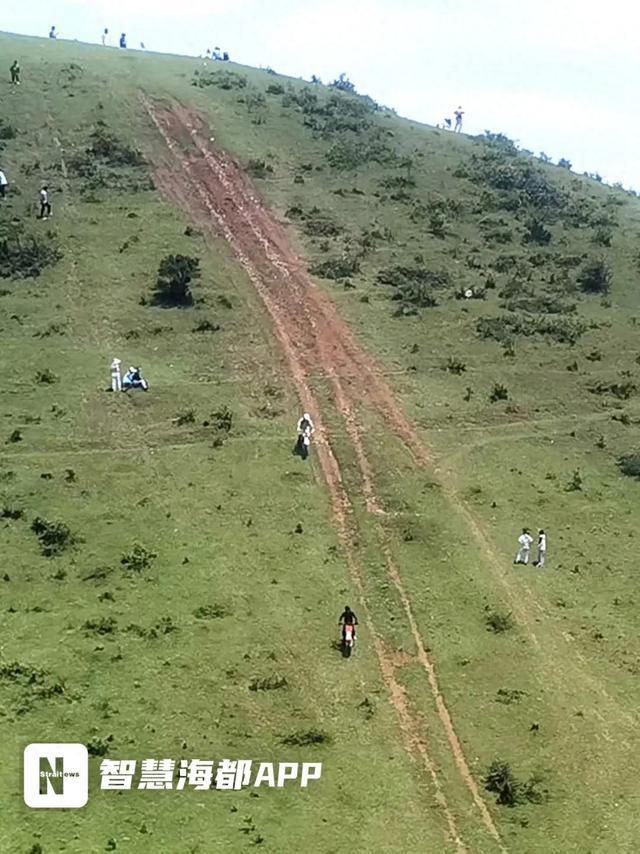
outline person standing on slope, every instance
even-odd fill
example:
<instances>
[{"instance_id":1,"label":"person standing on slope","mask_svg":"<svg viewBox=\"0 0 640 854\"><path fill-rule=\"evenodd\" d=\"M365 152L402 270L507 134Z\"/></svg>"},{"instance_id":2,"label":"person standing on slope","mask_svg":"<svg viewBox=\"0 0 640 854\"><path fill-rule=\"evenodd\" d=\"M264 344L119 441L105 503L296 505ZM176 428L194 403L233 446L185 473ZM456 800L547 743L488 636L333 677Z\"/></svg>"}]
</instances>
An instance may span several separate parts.
<instances>
[{"instance_id":1,"label":"person standing on slope","mask_svg":"<svg viewBox=\"0 0 640 854\"><path fill-rule=\"evenodd\" d=\"M17 58L10 67L11 83L15 85L20 85L20 68Z\"/></svg>"},{"instance_id":2,"label":"person standing on slope","mask_svg":"<svg viewBox=\"0 0 640 854\"><path fill-rule=\"evenodd\" d=\"M530 549L533 539L528 529L524 528L518 540L519 546L519 550L514 561L515 564L528 564L529 560Z\"/></svg>"},{"instance_id":3,"label":"person standing on slope","mask_svg":"<svg viewBox=\"0 0 640 854\"><path fill-rule=\"evenodd\" d=\"M462 123L464 112L459 105L457 109L454 113L455 119L455 125L454 132L460 132L462 127Z\"/></svg>"},{"instance_id":4,"label":"person standing on slope","mask_svg":"<svg viewBox=\"0 0 640 854\"><path fill-rule=\"evenodd\" d=\"M40 207L40 219L45 220L52 215L52 210L49 198L48 186L43 186L39 193Z\"/></svg>"},{"instance_id":5,"label":"person standing on slope","mask_svg":"<svg viewBox=\"0 0 640 854\"><path fill-rule=\"evenodd\" d=\"M535 566L542 568L545 566L547 540L545 532L543 529L539 529L538 533L537 550L537 557L534 563Z\"/></svg>"},{"instance_id":6,"label":"person standing on slope","mask_svg":"<svg viewBox=\"0 0 640 854\"><path fill-rule=\"evenodd\" d=\"M5 198L6 193L6 189L8 185L8 181L6 177L4 172L0 169L0 197Z\"/></svg>"}]
</instances>

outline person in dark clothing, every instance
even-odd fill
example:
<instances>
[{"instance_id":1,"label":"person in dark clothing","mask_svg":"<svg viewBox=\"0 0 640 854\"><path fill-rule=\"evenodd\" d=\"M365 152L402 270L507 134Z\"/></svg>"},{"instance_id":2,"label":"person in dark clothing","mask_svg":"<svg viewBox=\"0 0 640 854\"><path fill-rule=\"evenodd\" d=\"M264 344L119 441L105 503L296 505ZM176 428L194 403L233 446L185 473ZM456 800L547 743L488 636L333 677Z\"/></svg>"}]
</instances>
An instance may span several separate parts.
<instances>
[{"instance_id":1,"label":"person in dark clothing","mask_svg":"<svg viewBox=\"0 0 640 854\"><path fill-rule=\"evenodd\" d=\"M55 26L52 26L49 33L49 38L52 39L56 39L57 37L56 30Z\"/></svg>"},{"instance_id":2,"label":"person in dark clothing","mask_svg":"<svg viewBox=\"0 0 640 854\"><path fill-rule=\"evenodd\" d=\"M344 626L347 624L354 626L353 635L355 641L356 631L355 627L358 625L358 618L348 605L344 607L343 613L340 616L338 623L339 626L342 626L342 638L344 642L345 637Z\"/></svg>"},{"instance_id":3,"label":"person in dark clothing","mask_svg":"<svg viewBox=\"0 0 640 854\"><path fill-rule=\"evenodd\" d=\"M10 67L11 83L16 85L20 85L20 69L19 65L18 60L15 60L13 64Z\"/></svg>"},{"instance_id":4,"label":"person in dark clothing","mask_svg":"<svg viewBox=\"0 0 640 854\"><path fill-rule=\"evenodd\" d=\"M122 33L120 38L119 43L120 48L125 48L127 47L126 42L126 34Z\"/></svg>"}]
</instances>

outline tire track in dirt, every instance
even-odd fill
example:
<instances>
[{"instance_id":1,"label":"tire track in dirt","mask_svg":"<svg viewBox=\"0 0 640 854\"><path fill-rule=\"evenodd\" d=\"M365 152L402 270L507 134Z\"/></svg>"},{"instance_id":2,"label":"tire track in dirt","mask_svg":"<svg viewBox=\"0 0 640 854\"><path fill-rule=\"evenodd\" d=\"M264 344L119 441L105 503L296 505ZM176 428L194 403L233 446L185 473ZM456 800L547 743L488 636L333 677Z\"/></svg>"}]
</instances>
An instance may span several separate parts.
<instances>
[{"instance_id":1,"label":"tire track in dirt","mask_svg":"<svg viewBox=\"0 0 640 854\"><path fill-rule=\"evenodd\" d=\"M289 246L285 233L263 206L242 171L228 155L214 150L203 140L206 134L198 118L177 104L163 109L145 99L145 107L174 157L183 165L180 175L170 165L157 164L156 175L160 187L185 210L209 228L212 219L244 267L267 308L286 355L302 405L318 414L318 457L329 488L334 512L348 559L350 573L359 592L382 673L399 720L405 746L414 755L419 754L433 781L437 800L446 817L450 836L459 848L464 848L422 731L423 727L410 709L405 692L395 678L395 665L378 636L367 603L362 574L354 559L351 527L352 509L328 435L308 383L308 376L320 363L332 383L336 405L342 415L359 464L368 508L379 513L370 465L366 457L352 401L364 401L382 414L425 466L431 460L369 357L363 352L331 302L313 284ZM388 571L399 592L416 643L420 665L425 669L436 707L456 765L487 830L504 852L501 840L490 813L473 778L436 679L434 667L427 654L404 585L387 549Z\"/></svg>"}]
</instances>

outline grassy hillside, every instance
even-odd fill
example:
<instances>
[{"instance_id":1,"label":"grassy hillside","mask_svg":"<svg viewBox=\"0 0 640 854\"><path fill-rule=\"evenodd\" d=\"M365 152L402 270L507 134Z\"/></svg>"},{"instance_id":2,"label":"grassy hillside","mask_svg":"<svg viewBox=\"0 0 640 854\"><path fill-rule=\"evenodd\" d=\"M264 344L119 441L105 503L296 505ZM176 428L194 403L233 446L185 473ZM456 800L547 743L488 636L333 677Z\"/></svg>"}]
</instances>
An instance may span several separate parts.
<instances>
[{"instance_id":1,"label":"grassy hillside","mask_svg":"<svg viewBox=\"0 0 640 854\"><path fill-rule=\"evenodd\" d=\"M629 196L517 152L505 138L470 139L403 121L365 99L242 67L0 36L0 68L18 56L24 73L19 89L3 79L0 164L11 184L0 206L0 330L3 368L0 464L3 619L0 668L0 709L4 721L3 846L12 851L192 850L339 851L350 838L364 851L434 850L603 852L636 850L638 786L633 772L639 691L635 567L638 482L621 472L620 459L638 452L638 201ZM177 183L188 179L143 105L142 95L169 110L179 103L199 113L212 147L233 154L287 230L290 242L384 376L417 431L410 440L367 395L345 409L329 370L306 370L304 381L322 408L323 436L337 461L351 508L349 545L335 522L335 495L315 452L306 466L290 454L300 403L278 338L251 278L213 222L184 211L163 196L167 169ZM98 764L104 756L323 761L323 779L308 789L100 793ZM91 743L92 797L82 812L32 812L21 801L21 751L31 740ZM199 258L202 276L193 282L195 307L165 308L152 304L158 264L170 252ZM112 356L142 366L152 385L149 394L107 394ZM363 616L358 654L344 663L334 648L337 615L347 600ZM549 533L546 569L511 565L524 525ZM494 760L507 761L520 784L516 806L502 806L484 784ZM60 555L46 556L35 519L69 527ZM43 182L50 186L55 215L45 223L35 220L37 193ZM349 402L358 398L358 365L336 367Z\"/></svg>"}]
</instances>

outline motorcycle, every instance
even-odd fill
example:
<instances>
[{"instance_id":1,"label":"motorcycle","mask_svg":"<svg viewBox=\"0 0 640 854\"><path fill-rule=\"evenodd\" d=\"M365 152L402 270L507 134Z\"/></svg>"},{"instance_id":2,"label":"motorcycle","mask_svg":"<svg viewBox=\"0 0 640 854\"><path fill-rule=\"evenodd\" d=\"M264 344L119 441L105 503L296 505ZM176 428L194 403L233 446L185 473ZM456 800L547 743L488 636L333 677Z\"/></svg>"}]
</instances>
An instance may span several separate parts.
<instances>
[{"instance_id":1,"label":"motorcycle","mask_svg":"<svg viewBox=\"0 0 640 854\"><path fill-rule=\"evenodd\" d=\"M354 647L355 639L355 625L346 622L343 627L342 646L343 655L346 659L351 656Z\"/></svg>"}]
</instances>

